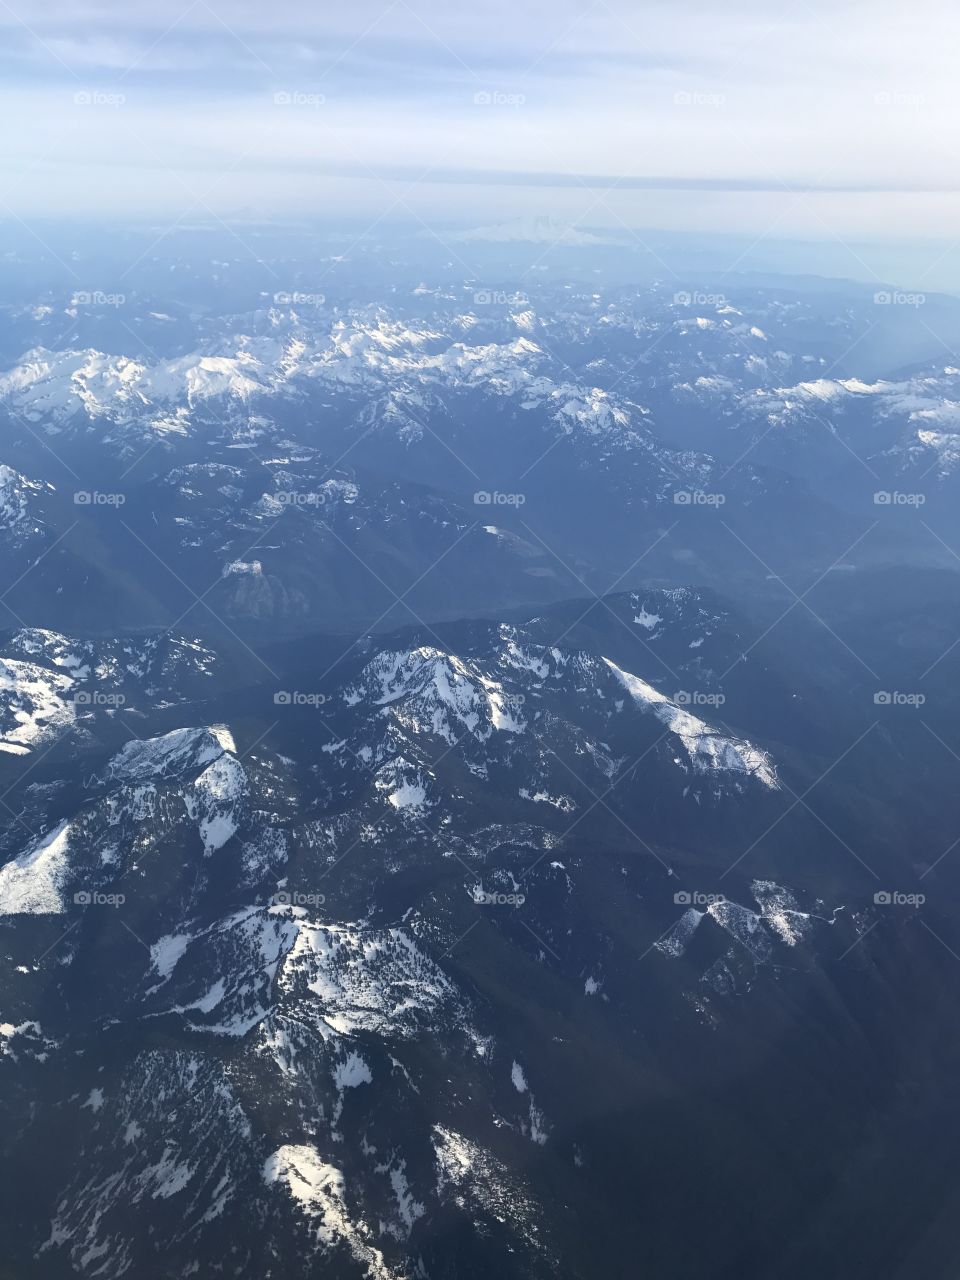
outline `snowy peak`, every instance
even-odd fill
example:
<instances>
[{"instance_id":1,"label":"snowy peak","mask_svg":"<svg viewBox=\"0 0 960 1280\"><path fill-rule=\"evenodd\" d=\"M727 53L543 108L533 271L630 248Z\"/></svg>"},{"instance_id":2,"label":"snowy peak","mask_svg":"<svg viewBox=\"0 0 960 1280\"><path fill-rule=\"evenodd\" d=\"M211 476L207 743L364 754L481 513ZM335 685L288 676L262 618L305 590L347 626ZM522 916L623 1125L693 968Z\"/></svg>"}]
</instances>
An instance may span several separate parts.
<instances>
[{"instance_id":1,"label":"snowy peak","mask_svg":"<svg viewBox=\"0 0 960 1280\"><path fill-rule=\"evenodd\" d=\"M27 755L37 747L70 727L76 719L76 708L71 696L75 683L69 675L53 672L31 662L0 658L0 753L11 755Z\"/></svg>"},{"instance_id":2,"label":"snowy peak","mask_svg":"<svg viewBox=\"0 0 960 1280\"><path fill-rule=\"evenodd\" d=\"M412 732L434 734L452 746L464 733L485 742L494 732L519 733L526 727L517 707L501 684L484 673L478 664L424 645L411 651L388 651L380 654L365 667L357 684L344 691L343 699L350 707L362 702L386 708L399 724Z\"/></svg>"},{"instance_id":3,"label":"snowy peak","mask_svg":"<svg viewBox=\"0 0 960 1280\"><path fill-rule=\"evenodd\" d=\"M225 755L224 734L208 728L182 728L153 739L129 741L109 763L107 771L109 779L126 783L148 781L177 777L188 772L206 769Z\"/></svg>"},{"instance_id":4,"label":"snowy peak","mask_svg":"<svg viewBox=\"0 0 960 1280\"><path fill-rule=\"evenodd\" d=\"M118 424L141 418L146 420L179 402L189 407L199 402L228 396L244 402L255 392L267 389L257 359L244 351L228 356L201 353L153 365L125 357L92 350L59 352L37 349L27 353L15 367L0 376L0 399L9 402L28 422L50 421L61 427L79 414L94 422L101 419Z\"/></svg>"},{"instance_id":5,"label":"snowy peak","mask_svg":"<svg viewBox=\"0 0 960 1280\"><path fill-rule=\"evenodd\" d=\"M363 929L352 926L315 924L303 919L297 922L297 940L284 961L279 984L285 1000L297 1000L305 1013L313 1007L312 1018L337 1035L350 1037L366 1033L397 1039L409 1039L443 1019L465 1027L469 1006L442 969L425 954L405 928Z\"/></svg>"},{"instance_id":6,"label":"snowy peak","mask_svg":"<svg viewBox=\"0 0 960 1280\"><path fill-rule=\"evenodd\" d=\"M43 527L36 511L36 500L41 494L54 491L52 486L31 480L5 464L0 464L0 537L17 546L42 533Z\"/></svg>"},{"instance_id":7,"label":"snowy peak","mask_svg":"<svg viewBox=\"0 0 960 1280\"><path fill-rule=\"evenodd\" d=\"M836 919L836 911L829 917L801 910L795 892L770 880L754 880L750 887L757 909L745 906L722 895L713 895L702 911L689 905L670 929L654 943L654 948L667 958L678 959L686 955L696 934L709 920L727 935L731 945L701 975L700 986L724 997L747 990L757 970L782 958L782 948L795 948L831 927Z\"/></svg>"}]
</instances>

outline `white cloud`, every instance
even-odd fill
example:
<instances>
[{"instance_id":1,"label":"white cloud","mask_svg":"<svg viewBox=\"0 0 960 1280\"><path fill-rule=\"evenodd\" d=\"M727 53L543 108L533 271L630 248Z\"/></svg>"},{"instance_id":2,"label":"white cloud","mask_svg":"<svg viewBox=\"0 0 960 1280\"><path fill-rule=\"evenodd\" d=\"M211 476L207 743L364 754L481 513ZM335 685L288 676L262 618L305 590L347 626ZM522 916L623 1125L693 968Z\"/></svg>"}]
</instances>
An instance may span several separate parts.
<instances>
[{"instance_id":1,"label":"white cloud","mask_svg":"<svg viewBox=\"0 0 960 1280\"><path fill-rule=\"evenodd\" d=\"M2 133L0 164L18 180L8 202L23 213L61 206L75 191L77 164L98 175L82 198L104 207L169 212L205 191L217 211L325 197L375 209L429 169L435 181L417 186L413 200L445 214L475 203L462 178L475 172L480 188L496 187L495 173L535 176L529 191L516 183L498 193L507 208L589 209L592 220L713 227L742 216L741 229L796 234L938 234L955 214L956 196L925 194L954 184L954 142L960 107L953 71L960 12L939 0L833 6L819 0L782 10L751 0L720 6L703 2L634 4L616 0L591 8L564 0L489 0L477 6L454 6L434 0L360 0L348 6L203 0L185 12L180 0L164 0L147 10L113 4L38 2L0 13L4 90L0 110L18 126ZM729 194L679 194L631 187L670 178L730 186ZM823 193L804 200L782 190L800 185L820 186ZM908 198L857 194L870 188L914 191ZM568 190L545 187L550 174L567 175ZM74 105L75 93L99 93L96 105ZM606 201L595 184L622 180ZM576 174L591 190L576 191Z\"/></svg>"}]
</instances>

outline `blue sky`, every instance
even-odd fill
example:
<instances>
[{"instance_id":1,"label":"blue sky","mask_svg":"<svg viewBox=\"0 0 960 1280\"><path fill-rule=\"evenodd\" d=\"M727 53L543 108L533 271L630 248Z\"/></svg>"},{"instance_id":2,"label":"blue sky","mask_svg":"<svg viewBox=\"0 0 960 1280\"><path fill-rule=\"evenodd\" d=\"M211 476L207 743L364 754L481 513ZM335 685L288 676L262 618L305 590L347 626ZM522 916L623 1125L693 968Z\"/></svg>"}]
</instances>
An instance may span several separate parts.
<instances>
[{"instance_id":1,"label":"blue sky","mask_svg":"<svg viewBox=\"0 0 960 1280\"><path fill-rule=\"evenodd\" d=\"M757 236L951 238L957 225L960 146L955 60L960 29L959 6L940 2L752 3L493 0L474 6L429 0L308 4L285 0L161 0L139 9L119 3L6 0L0 6L0 104L7 120L0 142L0 208L21 217L62 212L300 216L311 213L469 222L543 212L586 225L748 232Z\"/></svg>"}]
</instances>

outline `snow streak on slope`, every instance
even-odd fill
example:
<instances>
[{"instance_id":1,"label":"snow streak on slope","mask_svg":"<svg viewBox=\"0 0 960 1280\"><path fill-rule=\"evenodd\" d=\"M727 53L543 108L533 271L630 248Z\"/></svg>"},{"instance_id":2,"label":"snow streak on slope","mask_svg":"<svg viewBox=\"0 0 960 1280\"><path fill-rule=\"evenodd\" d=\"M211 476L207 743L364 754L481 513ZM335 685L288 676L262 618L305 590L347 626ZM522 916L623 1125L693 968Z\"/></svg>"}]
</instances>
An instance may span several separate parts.
<instances>
[{"instance_id":1,"label":"snow streak on slope","mask_svg":"<svg viewBox=\"0 0 960 1280\"><path fill-rule=\"evenodd\" d=\"M52 492L52 486L31 481L5 464L0 464L0 534L15 545L19 545L40 532L42 527L32 516L31 507L36 496L45 491Z\"/></svg>"},{"instance_id":2,"label":"snow streak on slope","mask_svg":"<svg viewBox=\"0 0 960 1280\"><path fill-rule=\"evenodd\" d=\"M640 678L622 670L609 659L603 658L606 664L640 707L651 712L673 733L680 739L694 769L702 774L715 771L749 774L771 789L777 789L778 784L773 766L767 755L748 742L725 737L690 712L678 706Z\"/></svg>"},{"instance_id":3,"label":"snow streak on slope","mask_svg":"<svg viewBox=\"0 0 960 1280\"><path fill-rule=\"evenodd\" d=\"M367 1275L382 1280L389 1280L391 1273L385 1264L382 1254L367 1242L373 1233L363 1220L352 1220L346 1205L346 1185L343 1173L333 1165L324 1162L315 1147L309 1144L285 1144L268 1156L264 1164L263 1177L267 1186L281 1186L292 1198L298 1207L310 1220L318 1242L328 1247L340 1243L347 1245L355 1258L368 1267Z\"/></svg>"},{"instance_id":4,"label":"snow streak on slope","mask_svg":"<svg viewBox=\"0 0 960 1280\"><path fill-rule=\"evenodd\" d=\"M62 886L69 867L68 854L70 828L68 822L62 822L59 826L33 842L23 854L0 868L0 915L33 914L60 914L66 910Z\"/></svg>"},{"instance_id":5,"label":"snow streak on slope","mask_svg":"<svg viewBox=\"0 0 960 1280\"><path fill-rule=\"evenodd\" d=\"M0 752L17 755L26 755L47 739L69 727L76 719L76 709L69 696L75 684L69 676L52 672L32 663L0 658Z\"/></svg>"}]
</instances>

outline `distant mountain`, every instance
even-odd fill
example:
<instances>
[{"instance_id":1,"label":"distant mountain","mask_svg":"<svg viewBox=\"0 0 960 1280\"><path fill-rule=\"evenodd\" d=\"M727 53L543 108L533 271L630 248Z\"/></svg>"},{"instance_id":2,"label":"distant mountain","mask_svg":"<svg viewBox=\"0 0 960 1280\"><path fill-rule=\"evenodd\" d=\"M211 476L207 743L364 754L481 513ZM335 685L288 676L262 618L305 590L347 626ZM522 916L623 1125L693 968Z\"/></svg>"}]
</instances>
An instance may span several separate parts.
<instances>
[{"instance_id":1,"label":"distant mountain","mask_svg":"<svg viewBox=\"0 0 960 1280\"><path fill-rule=\"evenodd\" d=\"M177 582L201 596L222 576L211 603L235 619L316 620L337 600L335 626L373 625L392 605L382 579L417 586L419 616L475 612L479 600L493 607L616 586L642 562L644 573L670 583L681 563L685 576L719 584L732 573L758 575L757 548L806 566L858 539L864 514L890 517L873 503L874 491L901 483L907 458L915 473L934 443L926 426L887 432L882 451L872 442L853 489L850 474L864 442L824 432L814 394L804 437L776 417L786 374L826 361L771 345L810 325L803 305L781 315L765 302L755 324L746 307L715 299L700 313L693 295L505 294L489 289L432 292L417 288L391 307L290 301L199 325L190 354L164 358L86 351L32 350L0 378L0 404L10 408L11 458L28 481L8 479L10 512L38 511L17 537L44 526L100 602L121 581L116 618L148 627L190 605ZM936 456L949 457L947 404L928 412L941 424ZM862 552L882 559L897 542L883 528ZM139 563L168 566L147 600ZM38 619L52 627L90 625L81 605L71 615ZM22 594L10 603L22 617L33 605ZM930 472L926 487L944 485L942 466ZM854 386L813 379L803 387ZM109 546L97 545L112 519Z\"/></svg>"},{"instance_id":2,"label":"distant mountain","mask_svg":"<svg viewBox=\"0 0 960 1280\"><path fill-rule=\"evenodd\" d=\"M476 241L493 242L523 242L552 245L579 246L614 245L620 243L620 239L613 236L580 229L551 216L544 215L511 221L506 223L476 228L456 233L452 237L455 241L466 242Z\"/></svg>"}]
</instances>

